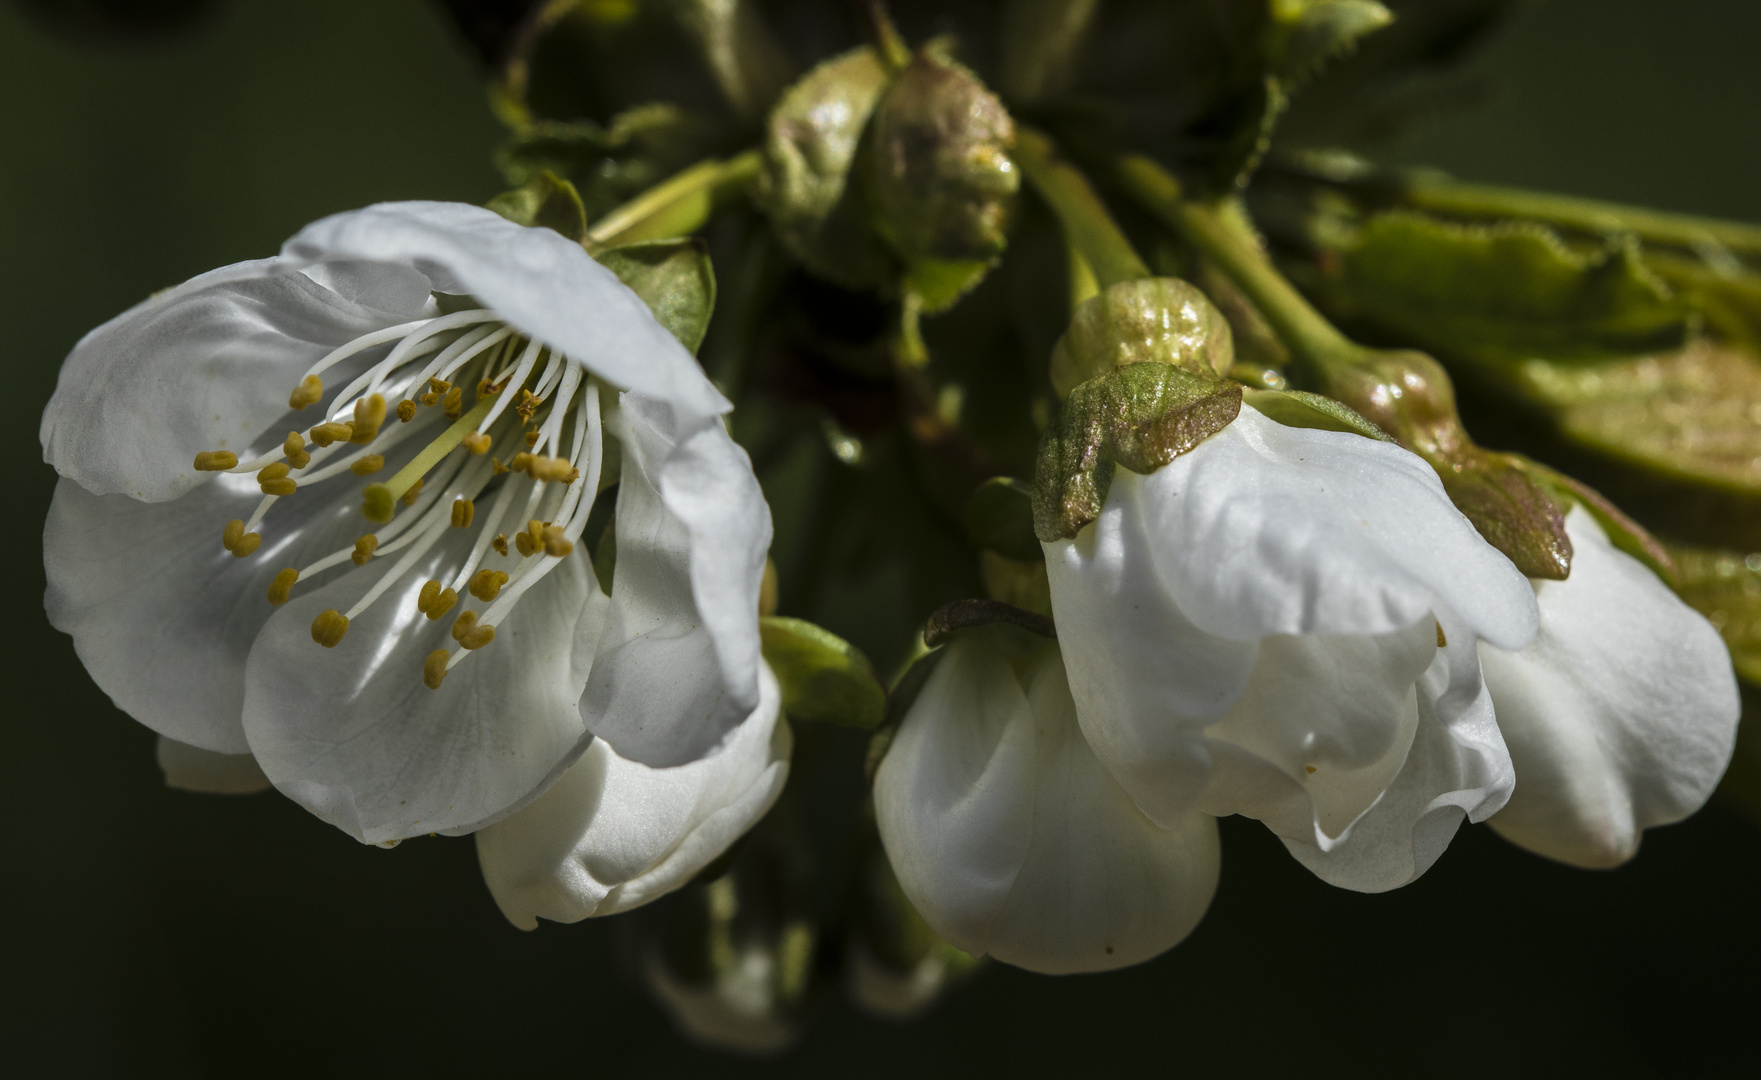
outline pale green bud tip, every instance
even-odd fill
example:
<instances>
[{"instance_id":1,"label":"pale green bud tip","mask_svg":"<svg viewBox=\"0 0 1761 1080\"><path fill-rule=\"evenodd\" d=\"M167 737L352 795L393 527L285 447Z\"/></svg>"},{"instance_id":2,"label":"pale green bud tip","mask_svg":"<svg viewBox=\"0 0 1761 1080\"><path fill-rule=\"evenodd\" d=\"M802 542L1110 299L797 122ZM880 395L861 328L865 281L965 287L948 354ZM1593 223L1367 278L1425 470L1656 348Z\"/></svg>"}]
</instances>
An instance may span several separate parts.
<instances>
[{"instance_id":1,"label":"pale green bud tip","mask_svg":"<svg viewBox=\"0 0 1761 1080\"><path fill-rule=\"evenodd\" d=\"M1054 347L1049 374L1056 393L1066 398L1077 385L1114 369L1140 363L1171 364L1195 373L1222 375L1229 371L1234 356L1232 333L1225 317L1196 286L1176 278L1148 278L1118 283L1078 305L1066 332Z\"/></svg>"}]
</instances>

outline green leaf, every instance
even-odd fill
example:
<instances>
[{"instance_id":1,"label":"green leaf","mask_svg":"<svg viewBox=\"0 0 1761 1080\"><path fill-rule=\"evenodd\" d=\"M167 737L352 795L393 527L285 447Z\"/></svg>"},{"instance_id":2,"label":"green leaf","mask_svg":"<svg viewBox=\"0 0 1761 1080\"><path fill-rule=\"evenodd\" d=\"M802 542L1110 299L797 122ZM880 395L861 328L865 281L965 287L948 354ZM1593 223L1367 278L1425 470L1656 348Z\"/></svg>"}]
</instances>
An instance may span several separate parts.
<instances>
[{"instance_id":1,"label":"green leaf","mask_svg":"<svg viewBox=\"0 0 1761 1080\"><path fill-rule=\"evenodd\" d=\"M1594 360L1680 346L1691 331L1692 311L1641 260L1636 243L1629 238L1598 252L1582 253L1569 248L1554 231L1538 224L1458 225L1399 209L1373 216L1343 253L1338 278L1349 313L1407 342L1451 356L1496 363L1539 357L1556 362Z\"/></svg>"},{"instance_id":2,"label":"green leaf","mask_svg":"<svg viewBox=\"0 0 1761 1080\"><path fill-rule=\"evenodd\" d=\"M951 308L963 297L981 282L998 260L948 260L922 259L908 266L905 273L904 288L917 295L922 314L938 314Z\"/></svg>"},{"instance_id":3,"label":"green leaf","mask_svg":"<svg viewBox=\"0 0 1761 1080\"><path fill-rule=\"evenodd\" d=\"M586 211L574 185L545 169L519 187L496 196L487 204L487 208L516 223L527 226L547 227L578 243L585 239L587 231Z\"/></svg>"},{"instance_id":4,"label":"green leaf","mask_svg":"<svg viewBox=\"0 0 1761 1080\"><path fill-rule=\"evenodd\" d=\"M648 104L630 108L604 126L587 120L539 120L521 127L496 153L496 165L510 184L523 185L547 170L576 184L591 220L661 181L703 154L705 121L670 104Z\"/></svg>"},{"instance_id":5,"label":"green leaf","mask_svg":"<svg viewBox=\"0 0 1761 1080\"><path fill-rule=\"evenodd\" d=\"M975 546L994 551L1009 558L1024 561L1041 561L1045 557L1034 529L1031 487L1022 481L1009 477L997 477L986 481L977 488L967 502L963 516L968 537Z\"/></svg>"},{"instance_id":6,"label":"green leaf","mask_svg":"<svg viewBox=\"0 0 1761 1080\"><path fill-rule=\"evenodd\" d=\"M808 621L773 616L760 619L763 656L781 683L784 712L793 718L870 730L880 725L886 714L887 694L869 660L851 644Z\"/></svg>"},{"instance_id":7,"label":"green leaf","mask_svg":"<svg viewBox=\"0 0 1761 1080\"><path fill-rule=\"evenodd\" d=\"M658 321L667 328L685 347L695 353L707 331L716 300L716 281L705 243L695 237L640 242L608 248L594 256L647 303Z\"/></svg>"},{"instance_id":8,"label":"green leaf","mask_svg":"<svg viewBox=\"0 0 1761 1080\"><path fill-rule=\"evenodd\" d=\"M1388 434L1344 404L1322 395L1299 391L1261 389L1249 387L1243 390L1243 402L1277 423L1290 427L1347 432L1386 442L1394 441Z\"/></svg>"},{"instance_id":9,"label":"green leaf","mask_svg":"<svg viewBox=\"0 0 1761 1080\"><path fill-rule=\"evenodd\" d=\"M1327 62L1350 53L1362 37L1388 26L1395 20L1388 8L1374 0L1271 0L1272 21L1268 28L1266 44L1268 67L1275 76L1289 84L1314 76Z\"/></svg>"},{"instance_id":10,"label":"green leaf","mask_svg":"<svg viewBox=\"0 0 1761 1080\"><path fill-rule=\"evenodd\" d=\"M1033 495L1035 534L1046 543L1072 538L1101 513L1116 465L1141 474L1150 473L1188 451L1235 419L1242 403L1242 386L1211 376L1201 375L1169 364L1139 363L1110 371L1082 383L1072 391L1059 417L1047 429L1039 447Z\"/></svg>"},{"instance_id":11,"label":"green leaf","mask_svg":"<svg viewBox=\"0 0 1761 1080\"><path fill-rule=\"evenodd\" d=\"M1677 594L1701 613L1719 630L1731 654L1738 675L1750 682L1761 686L1761 554L1673 545L1668 549L1678 573Z\"/></svg>"}]
</instances>

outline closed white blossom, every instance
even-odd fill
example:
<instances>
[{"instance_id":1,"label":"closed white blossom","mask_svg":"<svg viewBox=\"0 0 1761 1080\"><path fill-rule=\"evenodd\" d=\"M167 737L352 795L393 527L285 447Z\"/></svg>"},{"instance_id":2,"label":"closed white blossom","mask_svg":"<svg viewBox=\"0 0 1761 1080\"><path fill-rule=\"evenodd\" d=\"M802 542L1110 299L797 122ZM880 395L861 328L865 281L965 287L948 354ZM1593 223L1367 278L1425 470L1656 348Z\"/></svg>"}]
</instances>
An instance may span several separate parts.
<instances>
[{"instance_id":1,"label":"closed white blossom","mask_svg":"<svg viewBox=\"0 0 1761 1080\"><path fill-rule=\"evenodd\" d=\"M572 242L549 230L517 226L480 207L395 202L325 219L301 231L273 258L224 267L159 294L87 335L68 357L41 426L45 458L61 475L45 533L49 615L114 702L168 740L160 755L172 784L239 790L260 775L316 814L366 842L476 831L534 801L598 740L604 757L661 770L715 756L757 722L770 742L755 612L771 521L747 459L720 422L729 405L637 296ZM590 560L588 527L602 483L616 479L615 576L607 596Z\"/></svg>"}]
</instances>

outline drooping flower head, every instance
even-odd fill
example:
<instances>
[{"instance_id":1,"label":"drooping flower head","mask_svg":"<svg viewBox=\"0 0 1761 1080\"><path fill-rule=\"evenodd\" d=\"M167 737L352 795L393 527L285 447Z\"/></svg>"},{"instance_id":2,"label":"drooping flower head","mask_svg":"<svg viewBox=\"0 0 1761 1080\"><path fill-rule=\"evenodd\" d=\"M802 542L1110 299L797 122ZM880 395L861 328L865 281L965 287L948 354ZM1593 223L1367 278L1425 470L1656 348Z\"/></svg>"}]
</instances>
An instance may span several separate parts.
<instances>
[{"instance_id":1,"label":"drooping flower head","mask_svg":"<svg viewBox=\"0 0 1761 1080\"><path fill-rule=\"evenodd\" d=\"M638 297L570 240L459 204L398 202L321 220L291 239L279 257L225 267L158 295L86 336L69 356L41 427L46 459L62 474L45 534L49 613L116 704L168 738L219 754L249 754L281 791L366 842L475 830L536 798L598 735L626 759L657 767L689 762L713 750L761 704L756 608L770 521L748 463L719 422L729 405ZM616 477L619 491L602 571L616 574L609 598L589 560L587 531L601 486Z\"/></svg>"}]
</instances>

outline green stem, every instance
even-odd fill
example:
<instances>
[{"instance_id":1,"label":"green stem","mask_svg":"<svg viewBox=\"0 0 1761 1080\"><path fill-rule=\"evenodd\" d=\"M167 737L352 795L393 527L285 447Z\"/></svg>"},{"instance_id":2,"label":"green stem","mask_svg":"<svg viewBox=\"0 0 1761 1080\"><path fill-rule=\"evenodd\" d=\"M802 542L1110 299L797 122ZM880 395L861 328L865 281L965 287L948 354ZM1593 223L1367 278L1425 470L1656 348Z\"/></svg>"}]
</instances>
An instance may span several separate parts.
<instances>
[{"instance_id":1,"label":"green stem","mask_svg":"<svg viewBox=\"0 0 1761 1080\"><path fill-rule=\"evenodd\" d=\"M690 167L610 212L588 229L586 243L590 251L645 240L689 235L707 222L721 197L748 184L758 172L762 162L758 150L749 150L725 161L707 160Z\"/></svg>"},{"instance_id":2,"label":"green stem","mask_svg":"<svg viewBox=\"0 0 1761 1080\"><path fill-rule=\"evenodd\" d=\"M1318 374L1356 361L1365 350L1345 337L1270 263L1244 219L1224 206L1184 198L1180 183L1163 168L1144 156L1130 155L1119 160L1118 175L1123 186L1144 208L1164 222L1235 282L1298 359Z\"/></svg>"},{"instance_id":3,"label":"green stem","mask_svg":"<svg viewBox=\"0 0 1761 1080\"><path fill-rule=\"evenodd\" d=\"M1052 100L1068 90L1078 56L1099 9L1099 0L1011 0L1004 12L1000 87L1015 105L1033 105Z\"/></svg>"},{"instance_id":4,"label":"green stem","mask_svg":"<svg viewBox=\"0 0 1761 1080\"><path fill-rule=\"evenodd\" d=\"M1103 289L1120 282L1153 276L1149 269L1130 244L1081 170L1060 156L1051 138L1033 128L1019 127L1013 155L1030 183L1057 215L1071 245L1081 254L1092 270L1099 286Z\"/></svg>"},{"instance_id":5,"label":"green stem","mask_svg":"<svg viewBox=\"0 0 1761 1080\"><path fill-rule=\"evenodd\" d=\"M1586 233L1631 232L1649 242L1698 250L1720 246L1737 255L1761 256L1761 227L1737 222L1660 211L1609 202L1460 181L1442 174L1416 173L1403 178L1401 190L1405 200L1417 208L1465 217L1530 219Z\"/></svg>"}]
</instances>

